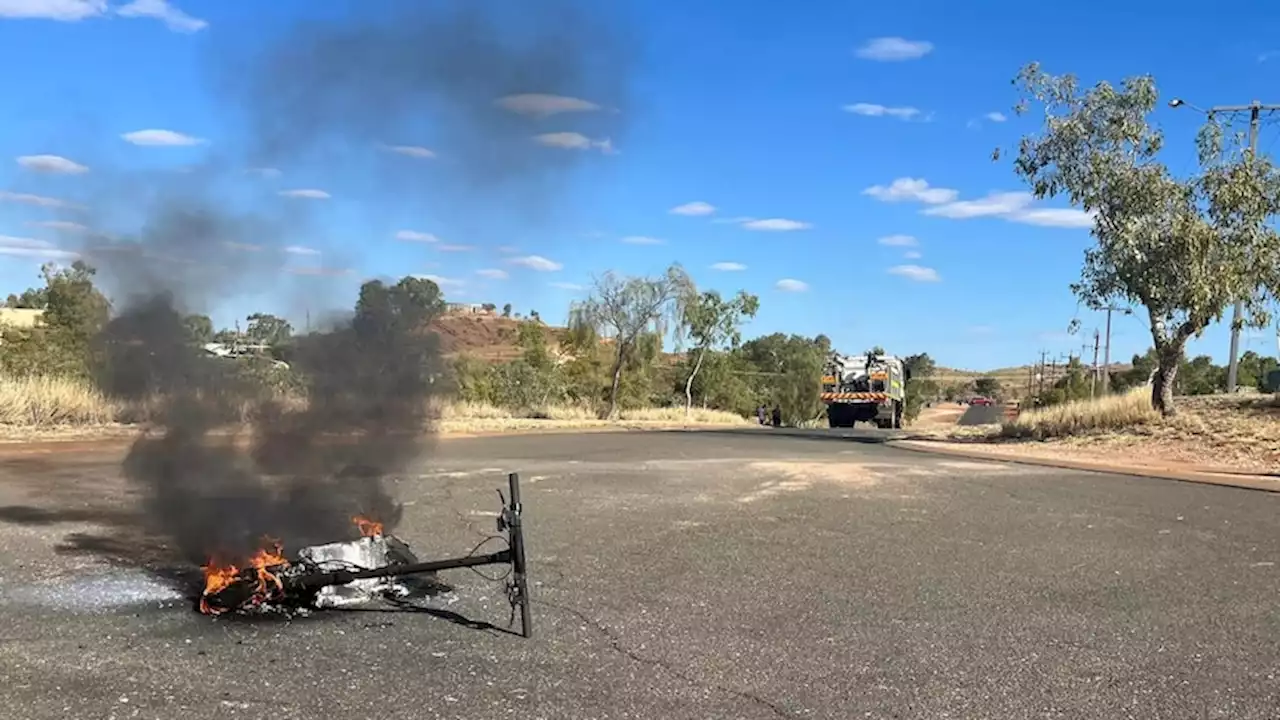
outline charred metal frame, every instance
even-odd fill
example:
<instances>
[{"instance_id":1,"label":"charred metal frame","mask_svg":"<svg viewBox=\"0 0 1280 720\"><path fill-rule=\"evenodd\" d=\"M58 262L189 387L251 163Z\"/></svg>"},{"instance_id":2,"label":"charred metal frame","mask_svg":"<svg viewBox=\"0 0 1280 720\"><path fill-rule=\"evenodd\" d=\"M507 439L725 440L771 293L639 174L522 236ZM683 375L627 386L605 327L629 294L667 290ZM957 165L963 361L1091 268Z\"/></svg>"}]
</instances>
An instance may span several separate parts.
<instances>
[{"instance_id":1,"label":"charred metal frame","mask_svg":"<svg viewBox=\"0 0 1280 720\"><path fill-rule=\"evenodd\" d=\"M490 565L510 565L511 571L507 586L509 600L513 609L519 609L521 620L521 635L528 639L533 634L528 589L526 554L522 522L522 506L518 473L509 473L508 478L509 499L503 497L504 507L497 521L498 532L506 534L507 548L494 553L388 566L363 570L342 570L302 575L284 579L286 591L300 591L317 590L323 587L344 585L357 580L396 577L432 573L444 570L468 568Z\"/></svg>"}]
</instances>

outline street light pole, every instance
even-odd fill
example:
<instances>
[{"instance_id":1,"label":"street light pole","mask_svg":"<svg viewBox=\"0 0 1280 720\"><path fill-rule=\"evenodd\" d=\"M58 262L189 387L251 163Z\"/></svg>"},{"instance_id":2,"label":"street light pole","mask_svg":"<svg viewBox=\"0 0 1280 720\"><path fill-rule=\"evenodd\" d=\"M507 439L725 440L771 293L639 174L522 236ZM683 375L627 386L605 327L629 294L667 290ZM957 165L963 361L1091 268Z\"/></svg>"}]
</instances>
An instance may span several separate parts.
<instances>
[{"instance_id":1,"label":"street light pole","mask_svg":"<svg viewBox=\"0 0 1280 720\"><path fill-rule=\"evenodd\" d=\"M1169 104L1173 109L1185 106L1206 114L1211 118L1218 112L1239 112L1248 111L1250 115L1248 153L1249 160L1256 155L1261 113L1264 110L1271 111L1280 109L1280 104L1263 104L1256 100L1247 105L1232 105L1216 106L1204 110L1175 97ZM1227 393L1235 393L1237 388L1239 344L1241 329L1243 322L1244 298L1237 298L1233 307L1227 380Z\"/></svg>"}]
</instances>

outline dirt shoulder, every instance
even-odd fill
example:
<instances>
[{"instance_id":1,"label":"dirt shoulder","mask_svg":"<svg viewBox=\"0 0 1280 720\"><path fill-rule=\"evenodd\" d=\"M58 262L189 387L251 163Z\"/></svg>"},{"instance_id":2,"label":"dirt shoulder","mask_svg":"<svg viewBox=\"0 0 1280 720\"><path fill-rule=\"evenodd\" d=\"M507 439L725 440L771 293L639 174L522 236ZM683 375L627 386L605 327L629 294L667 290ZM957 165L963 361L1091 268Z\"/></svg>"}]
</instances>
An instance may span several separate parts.
<instances>
[{"instance_id":1,"label":"dirt shoulder","mask_svg":"<svg viewBox=\"0 0 1280 720\"><path fill-rule=\"evenodd\" d=\"M1186 472L1237 476L1280 477L1280 402L1270 396L1208 396L1179 398L1178 416L1119 430L1079 433L1043 440L1001 438L999 426L926 430L911 440L915 445L954 452L968 452L1010 459L1059 460L1102 468L1115 467L1166 473Z\"/></svg>"}]
</instances>

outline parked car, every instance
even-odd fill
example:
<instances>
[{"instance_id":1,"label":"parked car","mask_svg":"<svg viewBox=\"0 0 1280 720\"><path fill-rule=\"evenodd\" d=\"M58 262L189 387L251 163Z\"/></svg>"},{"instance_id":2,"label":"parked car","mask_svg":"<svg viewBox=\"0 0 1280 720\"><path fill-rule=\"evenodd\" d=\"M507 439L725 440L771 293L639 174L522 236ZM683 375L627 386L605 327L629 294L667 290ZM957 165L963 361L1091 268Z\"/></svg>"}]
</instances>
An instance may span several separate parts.
<instances>
[{"instance_id":1,"label":"parked car","mask_svg":"<svg viewBox=\"0 0 1280 720\"><path fill-rule=\"evenodd\" d=\"M992 399L984 397L975 397L970 400L970 405L976 405L989 406L994 404L994 401Z\"/></svg>"}]
</instances>

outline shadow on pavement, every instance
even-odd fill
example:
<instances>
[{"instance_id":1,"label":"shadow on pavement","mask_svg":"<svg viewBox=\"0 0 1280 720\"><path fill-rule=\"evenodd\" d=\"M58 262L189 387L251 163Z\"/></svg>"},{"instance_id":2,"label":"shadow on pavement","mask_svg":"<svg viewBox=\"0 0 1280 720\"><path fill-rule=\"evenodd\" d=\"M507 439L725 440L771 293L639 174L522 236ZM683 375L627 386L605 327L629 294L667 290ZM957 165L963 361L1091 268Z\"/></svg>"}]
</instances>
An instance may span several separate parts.
<instances>
[{"instance_id":1,"label":"shadow on pavement","mask_svg":"<svg viewBox=\"0 0 1280 720\"><path fill-rule=\"evenodd\" d=\"M877 429L777 428L752 428L699 428L658 430L653 432L670 433L686 433L763 437L784 437L821 440L842 440L870 444L882 444L895 440L913 439L908 431L881 430Z\"/></svg>"}]
</instances>

